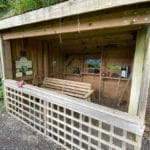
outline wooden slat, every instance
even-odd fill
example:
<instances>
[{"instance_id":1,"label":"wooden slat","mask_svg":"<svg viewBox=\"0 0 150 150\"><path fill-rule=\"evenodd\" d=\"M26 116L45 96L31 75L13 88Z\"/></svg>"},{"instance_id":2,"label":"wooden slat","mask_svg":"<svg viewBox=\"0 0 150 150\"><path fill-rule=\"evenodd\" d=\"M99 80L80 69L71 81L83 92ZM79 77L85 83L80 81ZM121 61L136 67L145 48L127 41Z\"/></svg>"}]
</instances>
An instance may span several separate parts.
<instances>
[{"instance_id":1,"label":"wooden slat","mask_svg":"<svg viewBox=\"0 0 150 150\"><path fill-rule=\"evenodd\" d=\"M59 79L53 78L47 78L49 77L45 78L44 79L42 87L44 87L54 90L58 91L64 94L76 97L85 99L90 96L93 92L93 90L91 93L91 84L87 83L83 83L72 81Z\"/></svg>"},{"instance_id":2,"label":"wooden slat","mask_svg":"<svg viewBox=\"0 0 150 150\"><path fill-rule=\"evenodd\" d=\"M49 103L54 104L60 107L60 106L71 110L87 116L91 118L93 118L122 129L142 136L144 129L143 123L141 123L141 121L137 116L133 116L128 114L124 112L119 111L109 108L87 102L79 100L79 99L71 97L67 97L64 95L59 95L61 94L56 95L56 93L48 92L47 90L30 85L24 85L24 88L17 88L16 81L10 80L5 80L4 84L7 89L7 91L5 92L9 93L11 92L10 89L13 89L12 93L17 94L14 92L22 93L26 94L27 93L36 98L40 98ZM28 99L32 102L33 101L34 103L34 100ZM23 97L21 95L21 93L19 97ZM63 98L63 102L62 100Z\"/></svg>"},{"instance_id":3,"label":"wooden slat","mask_svg":"<svg viewBox=\"0 0 150 150\"><path fill-rule=\"evenodd\" d=\"M4 61L4 56L3 43L2 35L0 33L0 57L1 65L2 69L1 67L2 75L3 81L5 78L5 74Z\"/></svg>"},{"instance_id":4,"label":"wooden slat","mask_svg":"<svg viewBox=\"0 0 150 150\"><path fill-rule=\"evenodd\" d=\"M43 87L47 87L48 88L49 87L57 90L68 91L75 93L79 93L84 94L88 92L90 90L86 90L82 89L76 87L76 88L69 86L67 86L63 85L65 86L57 84L56 85L54 84L48 83L50 84L43 84L42 88Z\"/></svg>"},{"instance_id":5,"label":"wooden slat","mask_svg":"<svg viewBox=\"0 0 150 150\"><path fill-rule=\"evenodd\" d=\"M65 84L64 82L64 84L60 83L61 84L53 82L52 82L48 81L50 82L43 82L44 85L57 87L69 89L83 91L81 92L85 92L89 91L90 88L86 89L88 88L78 86L78 85L69 84Z\"/></svg>"},{"instance_id":6,"label":"wooden slat","mask_svg":"<svg viewBox=\"0 0 150 150\"><path fill-rule=\"evenodd\" d=\"M65 85L63 84L68 85L70 85L79 87L87 89L90 89L91 88L91 84L87 83L73 81L67 80L58 79L54 78L45 78L44 81L44 83L49 82L57 84L57 83L60 84Z\"/></svg>"},{"instance_id":7,"label":"wooden slat","mask_svg":"<svg viewBox=\"0 0 150 150\"><path fill-rule=\"evenodd\" d=\"M101 29L107 29L119 27L135 26L138 25L149 24L150 22L150 17L149 19L150 12L149 8L140 8L131 10L126 10L119 12L112 12L104 14L92 15L88 15L85 17L80 17L80 27L79 25L80 31L85 31ZM61 29L60 26L60 21L56 21L52 22L47 25L40 26L36 27L31 27L24 29L26 28L19 30L15 30L11 32L10 31L6 33L3 34L3 38L6 40L7 39L13 39L18 38L33 37L47 35L61 34L65 33L78 32L78 26L77 22L76 17L72 19L68 19L68 18L61 23Z\"/></svg>"},{"instance_id":8,"label":"wooden slat","mask_svg":"<svg viewBox=\"0 0 150 150\"><path fill-rule=\"evenodd\" d=\"M10 41L2 41L4 42L3 46L4 45L3 49L4 47L4 52L5 66L5 75L7 79L13 79L12 65L13 67L12 62L11 49L11 45Z\"/></svg>"},{"instance_id":9,"label":"wooden slat","mask_svg":"<svg viewBox=\"0 0 150 150\"><path fill-rule=\"evenodd\" d=\"M145 47L146 33L145 29L140 29L142 30L138 31L136 43L136 48L135 52L133 68L132 75L132 79L131 94L130 99L129 108L128 112L133 115L137 115L139 99L141 85L142 77L142 73L144 61L145 53Z\"/></svg>"}]
</instances>

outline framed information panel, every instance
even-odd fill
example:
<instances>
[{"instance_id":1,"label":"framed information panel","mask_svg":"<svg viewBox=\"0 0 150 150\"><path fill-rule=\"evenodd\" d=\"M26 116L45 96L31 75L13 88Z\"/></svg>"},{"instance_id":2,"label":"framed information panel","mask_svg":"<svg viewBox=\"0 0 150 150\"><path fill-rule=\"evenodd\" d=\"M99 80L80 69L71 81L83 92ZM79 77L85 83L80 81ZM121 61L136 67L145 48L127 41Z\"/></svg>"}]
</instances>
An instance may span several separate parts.
<instances>
[{"instance_id":1,"label":"framed information panel","mask_svg":"<svg viewBox=\"0 0 150 150\"><path fill-rule=\"evenodd\" d=\"M21 57L20 60L16 61L15 62L16 76L16 77L20 77L29 76L33 74L32 61L27 59L26 57Z\"/></svg>"}]
</instances>

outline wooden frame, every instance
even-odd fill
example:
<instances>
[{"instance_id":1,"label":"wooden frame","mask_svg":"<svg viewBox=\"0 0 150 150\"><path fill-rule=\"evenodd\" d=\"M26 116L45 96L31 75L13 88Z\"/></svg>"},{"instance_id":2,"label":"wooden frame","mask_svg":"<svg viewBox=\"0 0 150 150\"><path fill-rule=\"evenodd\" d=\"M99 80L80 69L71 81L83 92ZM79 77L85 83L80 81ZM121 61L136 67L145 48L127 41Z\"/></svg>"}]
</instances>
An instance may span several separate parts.
<instances>
[{"instance_id":1,"label":"wooden frame","mask_svg":"<svg viewBox=\"0 0 150 150\"><path fill-rule=\"evenodd\" d=\"M145 30L146 34L146 38L144 44L145 42L145 47L146 51L145 54L145 58L143 70L142 80L141 82L140 93L139 97L138 110L137 114L143 121L144 123L145 119L145 115L146 113L147 103L148 93L150 85L150 26L148 26Z\"/></svg>"},{"instance_id":2,"label":"wooden frame","mask_svg":"<svg viewBox=\"0 0 150 150\"><path fill-rule=\"evenodd\" d=\"M144 123L145 117L146 107L148 94L150 78L149 74L150 70L149 66L150 62L150 45L150 33L149 29L150 27L145 27L138 32L137 39L135 55L133 71L131 94L129 108L128 112L133 115L138 115L142 120Z\"/></svg>"},{"instance_id":3,"label":"wooden frame","mask_svg":"<svg viewBox=\"0 0 150 150\"><path fill-rule=\"evenodd\" d=\"M31 37L41 36L58 34L73 33L71 32L85 31L101 29L109 29L123 27L133 26L137 26L145 24L149 24L150 22L149 16L150 14L149 8L145 7L146 8L138 8L130 10L131 9L120 10L116 12L113 11L106 14L107 13L103 13L97 14L93 13L92 15L79 16L78 19L76 16L71 18L72 19L66 18L62 20L55 20L50 22L52 23L46 23L42 25L37 26L22 27L19 29L12 30L8 32L5 32L3 35L4 40L20 38ZM78 25L78 20L80 21L80 25Z\"/></svg>"},{"instance_id":4,"label":"wooden frame","mask_svg":"<svg viewBox=\"0 0 150 150\"><path fill-rule=\"evenodd\" d=\"M1 69L2 73L2 77L4 81L5 78L5 69L4 65L5 67L4 62L4 58L3 45L3 41L1 33L0 36L0 57L1 65L2 69L1 67L2 71Z\"/></svg>"},{"instance_id":5,"label":"wooden frame","mask_svg":"<svg viewBox=\"0 0 150 150\"><path fill-rule=\"evenodd\" d=\"M46 136L62 146L63 148L70 149L93 149L100 149L104 145L111 149L122 149L126 150L129 145L135 149L140 150L141 146L141 142L144 130L144 123L148 90L149 83L150 63L150 30L141 29L138 33L137 40L135 57L133 74L132 87L131 93L132 93L129 109L129 114L107 108L66 96L61 95L36 87L30 85L26 85L22 88L18 88L16 85L16 81L6 80L4 85L5 93L6 106L9 113L22 121L40 133ZM20 38L44 36L51 35L58 35L61 44L62 40L62 34L89 31L97 30L101 31L104 30L115 31L119 29L126 30L139 29L142 25L146 25L150 23L149 17L150 13L149 7L145 6L145 8L143 7L131 9L125 7L122 12L121 7L117 12L109 11L104 11L97 14L97 12L89 14L81 15L74 16L71 18L66 18L57 20L57 15L54 21L41 23L41 25L37 24L34 28L34 25L30 25L3 31L0 36L0 50L2 63L3 77L11 78L12 73L10 72L11 64L10 49L11 51L10 41L2 41L5 40ZM9 23L14 18L0 22L4 26L0 28L2 29L30 24L32 22L26 22L18 23L11 25ZM47 60L48 51L45 51L44 56L45 60L44 63L44 67L48 67L48 58ZM121 131L121 136L114 132L116 129ZM104 134L109 137L109 140L102 139ZM115 144L114 139L117 139L121 144ZM48 72L45 70L43 75L47 76ZM36 55L38 59L42 53L42 52ZM17 16L13 17L17 19L23 16ZM6 55L10 58L5 61ZM4 23L8 23L6 27L5 28ZM74 143L74 139L79 141ZM139 65L139 59L142 59ZM143 73L142 73L143 65L144 67ZM135 77L139 74L139 78ZM96 131L96 135L92 133ZM128 137L132 135L132 139ZM105 128L107 125L109 129ZM78 133L76 136L74 132ZM32 23L37 21L36 19ZM133 110L133 106L136 108ZM39 68L41 68L40 64ZM120 83L120 79L118 83Z\"/></svg>"},{"instance_id":6,"label":"wooden frame","mask_svg":"<svg viewBox=\"0 0 150 150\"><path fill-rule=\"evenodd\" d=\"M42 87L48 89L52 91L56 91L56 92L60 93L74 97L80 98L82 99L89 100L90 102L91 96L92 95L94 91L91 87L91 84L87 83L71 81L67 80L59 79L55 78L45 77L43 82Z\"/></svg>"},{"instance_id":7,"label":"wooden frame","mask_svg":"<svg viewBox=\"0 0 150 150\"><path fill-rule=\"evenodd\" d=\"M6 95L7 103L7 109L10 115L12 115L23 122L28 125L35 130L49 138L60 145L67 150L76 148L77 149L82 149L86 147L87 150L92 148L96 149L100 149L104 147L110 148L114 148L120 150L126 150L128 146L132 147L133 149L140 150L142 137L144 131L144 127L138 117L133 117L125 113L117 111L93 104L74 98L53 93L43 89L29 85L26 85L22 88L17 88L16 81L10 80L5 80ZM109 137L109 140L104 139L105 135ZM77 140L79 142L74 142ZM87 137L87 140L84 138ZM115 143L114 138L116 141Z\"/></svg>"},{"instance_id":8,"label":"wooden frame","mask_svg":"<svg viewBox=\"0 0 150 150\"><path fill-rule=\"evenodd\" d=\"M52 6L29 12L9 18L5 19L0 21L0 30L6 29L9 28L21 26L33 23L35 23L50 20L54 19L59 18L70 16L78 14L78 15L81 14L90 12L95 11L111 8L127 5L129 5L139 3L149 2L149 0L122 0L124 1L117 0L113 1L115 0L85 0L87 1L80 0L76 1L72 0L68 0L67 2L60 4L59 4ZM38 14L38 19L37 17ZM30 19L31 18L33 19Z\"/></svg>"}]
</instances>

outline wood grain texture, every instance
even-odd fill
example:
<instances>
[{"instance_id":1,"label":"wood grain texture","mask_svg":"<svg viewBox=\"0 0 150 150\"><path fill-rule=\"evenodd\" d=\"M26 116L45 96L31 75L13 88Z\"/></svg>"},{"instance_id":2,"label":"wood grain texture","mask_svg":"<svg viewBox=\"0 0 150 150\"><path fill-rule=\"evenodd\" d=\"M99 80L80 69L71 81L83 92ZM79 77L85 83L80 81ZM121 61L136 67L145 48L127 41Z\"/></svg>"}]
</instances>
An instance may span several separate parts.
<instances>
[{"instance_id":1,"label":"wood grain texture","mask_svg":"<svg viewBox=\"0 0 150 150\"><path fill-rule=\"evenodd\" d=\"M146 29L141 29L143 30L138 31L136 42L136 48L134 58L133 70L132 79L132 84L131 91L130 102L128 112L133 115L137 115L139 100L140 91L141 87L142 75L144 62L145 56L145 49L146 51L145 47L146 35L147 34L145 30Z\"/></svg>"},{"instance_id":2,"label":"wood grain texture","mask_svg":"<svg viewBox=\"0 0 150 150\"><path fill-rule=\"evenodd\" d=\"M143 121L144 123L145 119L146 107L147 107L148 95L150 83L150 26L148 26L145 31L146 32L145 35L146 33L145 46L145 58L143 70L141 85L140 92L139 100L138 111L138 115Z\"/></svg>"},{"instance_id":3,"label":"wood grain texture","mask_svg":"<svg viewBox=\"0 0 150 150\"><path fill-rule=\"evenodd\" d=\"M99 30L123 27L129 27L141 25L148 24L150 23L150 12L149 8L145 7L146 8L130 9L128 10L103 13L96 13L85 15L79 17L80 22L80 26L78 27L77 19L76 15L74 18L74 16L70 18L64 18L61 20L55 20L45 24L41 25L32 26L20 28L7 32L9 33L5 32L2 37L6 40L7 39L11 39L29 37L34 37L48 35L53 35L58 34L56 35L68 33L78 32L78 28L80 28L80 32L95 30ZM60 24L61 22L61 26L60 28Z\"/></svg>"},{"instance_id":4,"label":"wood grain texture","mask_svg":"<svg viewBox=\"0 0 150 150\"><path fill-rule=\"evenodd\" d=\"M0 54L1 68L3 81L5 78L5 73L4 60L4 55L3 42L2 35L0 33Z\"/></svg>"},{"instance_id":5,"label":"wood grain texture","mask_svg":"<svg viewBox=\"0 0 150 150\"><path fill-rule=\"evenodd\" d=\"M12 28L29 24L56 19L70 16L75 15L77 15L90 12L102 10L108 8L112 8L116 7L129 5L138 3L149 2L149 0L123 0L125 1L117 0L91 0L93 1L89 0L84 1L80 0L70 0L64 3L55 5L49 7L43 8L33 11L25 13L26 14L19 15L5 19L0 21L0 30L6 29L8 28Z\"/></svg>"}]
</instances>

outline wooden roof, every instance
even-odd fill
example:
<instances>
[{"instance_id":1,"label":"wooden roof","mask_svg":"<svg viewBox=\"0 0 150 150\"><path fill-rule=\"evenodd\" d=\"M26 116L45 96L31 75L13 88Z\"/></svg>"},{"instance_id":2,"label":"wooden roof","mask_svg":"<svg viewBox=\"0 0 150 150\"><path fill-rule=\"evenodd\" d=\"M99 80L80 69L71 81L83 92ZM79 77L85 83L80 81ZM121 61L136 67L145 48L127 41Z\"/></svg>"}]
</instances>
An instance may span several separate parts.
<instances>
[{"instance_id":1,"label":"wooden roof","mask_svg":"<svg viewBox=\"0 0 150 150\"><path fill-rule=\"evenodd\" d=\"M46 21L56 19L65 17L70 16L86 13L92 12L109 8L111 8L123 6L140 3L146 2L150 2L150 0L114 0L85 0L87 1L79 0L70 0L63 3L57 4L49 7L43 8L33 11L27 13L4 19L0 21L0 30L2 30L30 24Z\"/></svg>"}]
</instances>

